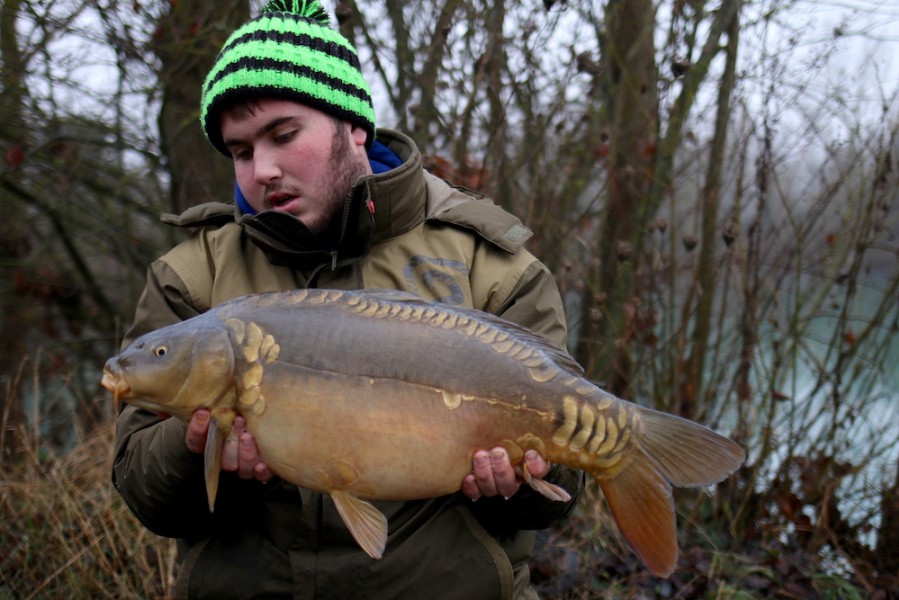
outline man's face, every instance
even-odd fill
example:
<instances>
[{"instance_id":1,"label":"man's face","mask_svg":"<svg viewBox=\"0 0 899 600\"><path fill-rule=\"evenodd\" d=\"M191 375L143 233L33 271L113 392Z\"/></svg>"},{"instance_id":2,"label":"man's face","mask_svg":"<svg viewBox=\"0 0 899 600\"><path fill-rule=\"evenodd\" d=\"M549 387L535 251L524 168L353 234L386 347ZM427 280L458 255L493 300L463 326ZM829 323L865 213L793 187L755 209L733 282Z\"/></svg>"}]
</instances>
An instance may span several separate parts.
<instances>
[{"instance_id":1,"label":"man's face","mask_svg":"<svg viewBox=\"0 0 899 600\"><path fill-rule=\"evenodd\" d=\"M359 177L371 172L365 148L366 132L362 128L334 118L320 111L292 101L275 99L262 99L249 105L237 105L224 111L221 118L221 130L224 141L233 158L238 186L250 205L257 211L276 210L292 214L323 240L332 235L334 222L339 217L345 196Z\"/></svg>"}]
</instances>

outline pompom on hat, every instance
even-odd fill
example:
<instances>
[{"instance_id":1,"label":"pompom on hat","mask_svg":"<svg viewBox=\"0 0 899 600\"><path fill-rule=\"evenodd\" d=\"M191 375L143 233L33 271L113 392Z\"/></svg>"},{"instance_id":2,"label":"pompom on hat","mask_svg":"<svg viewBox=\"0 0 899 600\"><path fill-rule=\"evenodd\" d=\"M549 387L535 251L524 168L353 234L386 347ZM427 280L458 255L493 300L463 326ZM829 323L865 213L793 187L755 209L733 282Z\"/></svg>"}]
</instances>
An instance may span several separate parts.
<instances>
[{"instance_id":1,"label":"pompom on hat","mask_svg":"<svg viewBox=\"0 0 899 600\"><path fill-rule=\"evenodd\" d=\"M258 17L247 22L230 36L221 50L203 85L201 104L201 123L207 139L223 154L231 156L224 145L220 128L220 115L223 108L231 103L262 98L274 98L292 100L362 127L367 133L366 145L370 148L375 136L374 111L369 88L363 77L358 56L353 46L341 34L330 27L330 20L318 0L273 0L266 5Z\"/></svg>"}]
</instances>

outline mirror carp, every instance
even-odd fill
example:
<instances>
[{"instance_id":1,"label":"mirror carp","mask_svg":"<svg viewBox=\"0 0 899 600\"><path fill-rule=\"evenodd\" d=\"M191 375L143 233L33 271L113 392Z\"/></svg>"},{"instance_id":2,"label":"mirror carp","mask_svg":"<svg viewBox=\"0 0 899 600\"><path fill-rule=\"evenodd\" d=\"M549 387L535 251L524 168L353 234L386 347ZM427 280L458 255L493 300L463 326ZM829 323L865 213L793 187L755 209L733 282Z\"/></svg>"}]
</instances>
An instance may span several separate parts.
<instances>
[{"instance_id":1,"label":"mirror carp","mask_svg":"<svg viewBox=\"0 0 899 600\"><path fill-rule=\"evenodd\" d=\"M699 424L619 399L588 381L573 358L537 334L487 313L430 302L402 292L312 289L249 295L222 304L197 317L143 335L105 365L102 383L116 399L147 410L168 413L186 422L197 408L209 408L212 418L205 454L205 474L209 508L213 510L218 484L221 448L236 414L243 414L268 469L288 482L330 495L348 529L365 552L377 559L385 553L387 520L368 500L409 500L436 497L458 491L476 450L504 446L524 481L547 498L569 500L566 490L530 475L524 468L523 453L534 448L548 461L585 471L597 480L623 536L649 570L663 577L673 573L678 555L672 487L710 486L723 480L743 464L744 452L737 444Z\"/></svg>"}]
</instances>

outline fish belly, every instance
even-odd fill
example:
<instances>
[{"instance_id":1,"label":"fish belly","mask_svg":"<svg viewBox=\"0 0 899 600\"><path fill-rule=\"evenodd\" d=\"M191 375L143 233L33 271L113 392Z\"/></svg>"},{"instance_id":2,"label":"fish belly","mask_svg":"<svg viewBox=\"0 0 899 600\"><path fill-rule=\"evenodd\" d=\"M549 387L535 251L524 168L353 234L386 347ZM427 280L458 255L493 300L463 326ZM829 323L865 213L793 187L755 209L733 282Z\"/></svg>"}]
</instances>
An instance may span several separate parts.
<instances>
[{"instance_id":1,"label":"fish belly","mask_svg":"<svg viewBox=\"0 0 899 600\"><path fill-rule=\"evenodd\" d=\"M507 439L515 439L541 427L545 417L519 406L514 407L495 399L478 398L423 385L392 379L318 372L310 369L270 365L267 369L257 410L245 413L250 430L256 439L262 459L280 477L302 487L328 492L345 489L364 499L405 500L434 497L458 491L464 477L471 469L471 456L475 450L491 448Z\"/></svg>"}]
</instances>

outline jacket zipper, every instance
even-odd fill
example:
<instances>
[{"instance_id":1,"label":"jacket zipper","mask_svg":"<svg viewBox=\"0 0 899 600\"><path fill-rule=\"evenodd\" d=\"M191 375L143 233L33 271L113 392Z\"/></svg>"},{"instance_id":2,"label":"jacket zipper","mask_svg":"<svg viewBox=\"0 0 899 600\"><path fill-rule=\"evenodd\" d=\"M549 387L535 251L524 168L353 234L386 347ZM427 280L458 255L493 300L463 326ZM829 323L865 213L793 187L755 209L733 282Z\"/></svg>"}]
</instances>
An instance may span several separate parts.
<instances>
[{"instance_id":1,"label":"jacket zipper","mask_svg":"<svg viewBox=\"0 0 899 600\"><path fill-rule=\"evenodd\" d=\"M280 234L279 232L263 221L257 221L254 226L258 229L264 230L267 236L289 247L293 245L293 241L290 239ZM305 253L310 251L300 250L300 251Z\"/></svg>"},{"instance_id":2,"label":"jacket zipper","mask_svg":"<svg viewBox=\"0 0 899 600\"><path fill-rule=\"evenodd\" d=\"M349 217L352 204L354 189L351 189L345 198L341 220L340 232L338 237L338 241L336 247L330 251L331 259L331 270L336 271L338 264L338 250L341 246L345 237L349 222Z\"/></svg>"}]
</instances>

